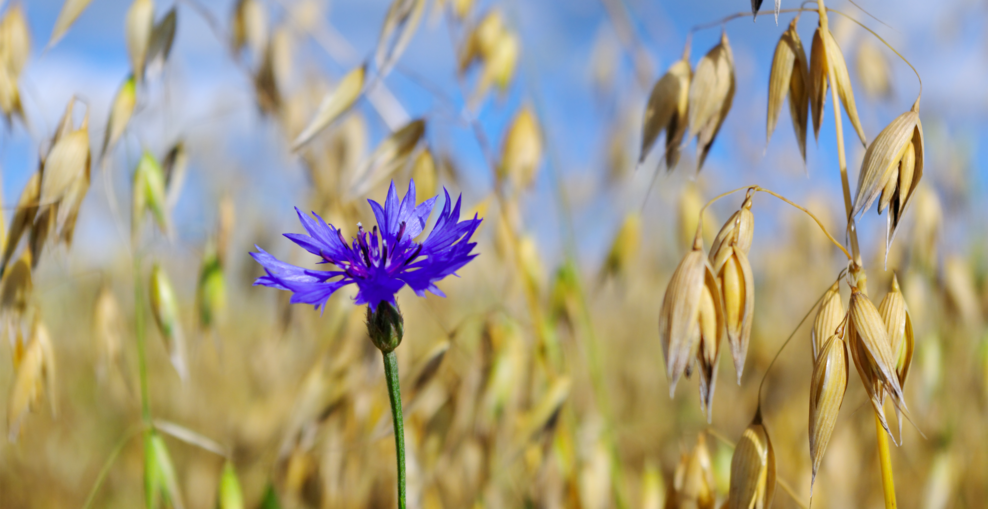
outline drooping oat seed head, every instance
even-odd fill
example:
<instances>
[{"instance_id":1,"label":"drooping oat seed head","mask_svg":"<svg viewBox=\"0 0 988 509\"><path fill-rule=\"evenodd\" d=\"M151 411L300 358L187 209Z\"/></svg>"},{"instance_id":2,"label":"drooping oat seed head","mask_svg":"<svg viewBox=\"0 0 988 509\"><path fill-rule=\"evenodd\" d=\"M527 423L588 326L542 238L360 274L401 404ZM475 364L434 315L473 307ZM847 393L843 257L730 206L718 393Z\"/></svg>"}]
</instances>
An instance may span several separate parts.
<instances>
[{"instance_id":1,"label":"drooping oat seed head","mask_svg":"<svg viewBox=\"0 0 988 509\"><path fill-rule=\"evenodd\" d=\"M641 242L641 216L637 211L627 214L611 245L601 271L601 279L611 276L622 276L626 274L638 253Z\"/></svg>"},{"instance_id":2,"label":"drooping oat seed head","mask_svg":"<svg viewBox=\"0 0 988 509\"><path fill-rule=\"evenodd\" d=\"M523 106L515 116L505 136L502 152L501 163L498 168L500 177L510 183L515 191L527 189L534 183L542 158L543 149L542 136L537 118L529 106Z\"/></svg>"},{"instance_id":3,"label":"drooping oat seed head","mask_svg":"<svg viewBox=\"0 0 988 509\"><path fill-rule=\"evenodd\" d=\"M103 144L101 151L101 158L113 146L123 133L133 113L136 103L136 83L134 78L131 74L123 83L114 98L107 123Z\"/></svg>"},{"instance_id":4,"label":"drooping oat seed head","mask_svg":"<svg viewBox=\"0 0 988 509\"><path fill-rule=\"evenodd\" d=\"M729 342L739 385L742 375L751 332L754 304L754 279L747 253L752 242L754 223L751 211L752 199L750 192L742 206L723 226L714 241L708 259L716 276L724 309L727 338Z\"/></svg>"},{"instance_id":5,"label":"drooping oat seed head","mask_svg":"<svg viewBox=\"0 0 988 509\"><path fill-rule=\"evenodd\" d=\"M811 378L809 412L809 443L812 465L811 492L829 442L832 436L847 387L849 363L847 357L846 346L841 334L832 334L824 344L815 360Z\"/></svg>"},{"instance_id":6,"label":"drooping oat seed head","mask_svg":"<svg viewBox=\"0 0 988 509\"><path fill-rule=\"evenodd\" d=\"M682 455L673 477L673 491L667 498L667 507L680 508L714 509L716 501L715 484L711 457L706 444L705 434L699 433L696 445L690 453Z\"/></svg>"},{"instance_id":7,"label":"drooping oat seed head","mask_svg":"<svg viewBox=\"0 0 988 509\"><path fill-rule=\"evenodd\" d=\"M914 349L914 338L912 320L903 294L899 286L896 275L894 274L890 289L881 302L878 309L886 326L889 337L892 354L895 361L895 370L900 387L904 389L906 380L912 360ZM901 443L902 425L901 416L897 408L899 433Z\"/></svg>"},{"instance_id":8,"label":"drooping oat seed head","mask_svg":"<svg viewBox=\"0 0 988 509\"><path fill-rule=\"evenodd\" d=\"M826 15L821 14L820 24L815 33L811 48L810 64L809 69L810 77L809 88L811 109L815 136L819 136L828 89L828 81L830 87L835 87L840 100L863 145L867 145L866 138L857 113L853 92L845 60L838 44L829 29ZM835 103L834 108L838 107Z\"/></svg>"},{"instance_id":9,"label":"drooping oat seed head","mask_svg":"<svg viewBox=\"0 0 988 509\"><path fill-rule=\"evenodd\" d=\"M745 430L735 448L731 463L730 491L727 507L731 509L767 509L771 507L776 481L776 461L774 451L766 429L761 420L760 410L754 420Z\"/></svg>"},{"instance_id":10,"label":"drooping oat seed head","mask_svg":"<svg viewBox=\"0 0 988 509\"><path fill-rule=\"evenodd\" d=\"M22 191L18 200L16 211L11 221L4 247L3 257L0 263L0 275L5 275L7 267L15 252L20 240L25 233L29 232L37 214L41 185L41 174L40 170L32 174Z\"/></svg>"},{"instance_id":11,"label":"drooping oat seed head","mask_svg":"<svg viewBox=\"0 0 988 509\"><path fill-rule=\"evenodd\" d=\"M427 146L416 157L412 165L411 180L415 181L419 192L427 196L432 196L436 194L438 187L438 182L439 178L437 166L431 150Z\"/></svg>"},{"instance_id":12,"label":"drooping oat seed head","mask_svg":"<svg viewBox=\"0 0 988 509\"><path fill-rule=\"evenodd\" d=\"M889 395L896 407L902 411L907 412L903 394L895 368L897 363L893 353L886 326L881 315L865 294L859 291L856 287L852 287L847 323L848 343L855 364L867 392L885 430L892 436L884 414L883 405L885 394Z\"/></svg>"},{"instance_id":13,"label":"drooping oat seed head","mask_svg":"<svg viewBox=\"0 0 988 509\"><path fill-rule=\"evenodd\" d=\"M16 81L29 57L31 52L31 40L29 28L23 7L19 1L7 8L0 23L0 66L4 66L11 77Z\"/></svg>"},{"instance_id":14,"label":"drooping oat seed head","mask_svg":"<svg viewBox=\"0 0 988 509\"><path fill-rule=\"evenodd\" d=\"M882 130L866 151L859 175L858 186L851 213L852 218L869 209L876 199L880 202L877 210L880 215L888 207L886 246L886 259L902 216L923 175L924 165L924 151L923 130L919 115L919 98L909 112L903 113Z\"/></svg>"},{"instance_id":15,"label":"drooping oat seed head","mask_svg":"<svg viewBox=\"0 0 988 509\"><path fill-rule=\"evenodd\" d=\"M292 150L297 150L314 138L322 131L331 125L353 105L360 96L363 90L366 72L366 63L353 69L342 78L330 92L325 95L311 121L295 139L292 144Z\"/></svg>"},{"instance_id":16,"label":"drooping oat seed head","mask_svg":"<svg viewBox=\"0 0 988 509\"><path fill-rule=\"evenodd\" d=\"M689 114L689 129L695 134L697 141L697 172L701 169L714 140L731 107L735 90L735 78L733 56L726 32L722 32L720 43L710 50L699 62L690 85L688 110Z\"/></svg>"},{"instance_id":17,"label":"drooping oat seed head","mask_svg":"<svg viewBox=\"0 0 988 509\"><path fill-rule=\"evenodd\" d=\"M404 167L408 159L425 134L426 125L424 119L416 119L403 126L381 142L367 158L359 164L352 176L349 188L346 193L348 197L356 199L364 195L377 185L387 180L398 170Z\"/></svg>"},{"instance_id":18,"label":"drooping oat seed head","mask_svg":"<svg viewBox=\"0 0 988 509\"><path fill-rule=\"evenodd\" d=\"M835 282L825 294L820 303L811 332L811 342L814 364L824 347L825 341L835 334L846 316L839 291L839 282Z\"/></svg>"},{"instance_id":19,"label":"drooping oat seed head","mask_svg":"<svg viewBox=\"0 0 988 509\"><path fill-rule=\"evenodd\" d=\"M797 19L793 20L778 42L773 58L769 81L768 110L766 132L766 145L775 129L783 101L788 95L790 112L796 137L804 163L806 158L806 143L809 101L809 87L810 79L809 68L804 48L796 30Z\"/></svg>"},{"instance_id":20,"label":"drooping oat seed head","mask_svg":"<svg viewBox=\"0 0 988 509\"><path fill-rule=\"evenodd\" d=\"M234 8L231 25L232 45L234 52L240 52L246 45L257 55L261 55L268 42L268 17L263 2L256 0L238 0Z\"/></svg>"},{"instance_id":21,"label":"drooping oat seed head","mask_svg":"<svg viewBox=\"0 0 988 509\"><path fill-rule=\"evenodd\" d=\"M666 370L670 385L670 397L673 393L681 375L692 373L692 364L696 355L703 355L711 366L715 360L724 331L723 312L718 284L712 267L703 252L701 239L697 236L692 250L684 257L673 274L665 293L659 314L659 337L666 362ZM712 383L708 390L712 397L713 388Z\"/></svg>"},{"instance_id":22,"label":"drooping oat seed head","mask_svg":"<svg viewBox=\"0 0 988 509\"><path fill-rule=\"evenodd\" d=\"M667 171L674 169L680 157L680 146L688 128L689 96L692 77L692 71L689 61L689 46L687 45L682 59L674 63L662 77L654 85L651 91L644 115L642 131L642 141L639 164L644 161L662 132L666 132L666 139L664 156Z\"/></svg>"},{"instance_id":23,"label":"drooping oat seed head","mask_svg":"<svg viewBox=\"0 0 988 509\"><path fill-rule=\"evenodd\" d=\"M132 72L138 81L143 80L145 62L153 28L154 8L154 0L134 0L126 13L125 29L127 48L132 68Z\"/></svg>"}]
</instances>

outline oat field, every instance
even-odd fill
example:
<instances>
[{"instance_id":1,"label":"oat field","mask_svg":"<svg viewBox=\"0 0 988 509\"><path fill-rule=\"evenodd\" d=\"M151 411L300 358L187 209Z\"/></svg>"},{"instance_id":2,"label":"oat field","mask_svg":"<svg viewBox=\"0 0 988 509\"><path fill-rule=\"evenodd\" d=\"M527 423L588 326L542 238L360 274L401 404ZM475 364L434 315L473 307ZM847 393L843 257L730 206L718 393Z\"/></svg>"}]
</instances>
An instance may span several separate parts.
<instances>
[{"instance_id":1,"label":"oat field","mask_svg":"<svg viewBox=\"0 0 988 509\"><path fill-rule=\"evenodd\" d=\"M552 509L983 508L988 497L988 156L988 5L971 0L915 1L415 0L0 0L0 391L7 440L0 441L0 508L290 508Z\"/></svg>"}]
</instances>

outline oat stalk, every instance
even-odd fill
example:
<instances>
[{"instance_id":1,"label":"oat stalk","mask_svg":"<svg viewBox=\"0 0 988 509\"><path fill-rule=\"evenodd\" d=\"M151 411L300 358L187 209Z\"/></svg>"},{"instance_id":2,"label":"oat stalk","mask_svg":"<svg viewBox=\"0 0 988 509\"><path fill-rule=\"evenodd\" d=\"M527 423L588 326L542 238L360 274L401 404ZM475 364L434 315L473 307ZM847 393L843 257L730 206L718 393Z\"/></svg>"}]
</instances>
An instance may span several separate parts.
<instances>
[{"instance_id":1,"label":"oat stalk","mask_svg":"<svg viewBox=\"0 0 988 509\"><path fill-rule=\"evenodd\" d=\"M708 201L700 210L699 215L696 238L700 238L702 233L703 219L703 214L708 207L720 199L739 191L744 190L759 192L763 192L779 199L808 215L816 223L827 238L839 249L845 254L849 261L854 259L844 246L839 242L830 234L822 223L815 215L805 208L795 203L781 195L770 190L756 185L751 185L728 191L716 196Z\"/></svg>"},{"instance_id":2,"label":"oat stalk","mask_svg":"<svg viewBox=\"0 0 988 509\"><path fill-rule=\"evenodd\" d=\"M859 291L867 294L866 282L867 278L861 260L855 224L851 216L852 204L846 164L843 136L842 121L836 87L831 84L831 96L834 113L838 152L843 194L848 221L847 230L854 254L854 261L852 265L852 271ZM877 411L874 416L877 430L876 436L878 447L885 505L886 509L896 509L896 504L894 482L887 437ZM824 0L818 1L821 25L826 26L827 19L826 15L827 9L824 5ZM878 36L869 30L873 35Z\"/></svg>"}]
</instances>

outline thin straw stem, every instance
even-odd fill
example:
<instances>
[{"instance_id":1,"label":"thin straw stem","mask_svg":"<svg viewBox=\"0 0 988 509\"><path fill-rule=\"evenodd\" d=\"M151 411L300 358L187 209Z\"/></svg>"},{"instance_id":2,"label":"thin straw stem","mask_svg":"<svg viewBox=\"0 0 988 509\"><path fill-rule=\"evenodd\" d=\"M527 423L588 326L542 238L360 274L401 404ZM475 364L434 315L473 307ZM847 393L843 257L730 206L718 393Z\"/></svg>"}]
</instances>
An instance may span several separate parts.
<instances>
[{"instance_id":1,"label":"thin straw stem","mask_svg":"<svg viewBox=\"0 0 988 509\"><path fill-rule=\"evenodd\" d=\"M830 241L842 251L846 256L848 260L853 260L851 255L826 229L820 220L813 214L803 207L791 201L783 196L772 191L761 187L759 187L755 190L769 194L779 199L800 210L813 219Z\"/></svg>"}]
</instances>

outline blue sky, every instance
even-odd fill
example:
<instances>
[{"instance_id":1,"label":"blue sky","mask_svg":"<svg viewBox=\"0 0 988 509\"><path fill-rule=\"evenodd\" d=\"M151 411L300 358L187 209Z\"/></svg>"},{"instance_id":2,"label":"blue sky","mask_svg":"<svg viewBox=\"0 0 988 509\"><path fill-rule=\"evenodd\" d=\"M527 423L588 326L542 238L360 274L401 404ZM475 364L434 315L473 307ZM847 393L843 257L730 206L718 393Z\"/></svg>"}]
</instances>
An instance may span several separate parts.
<instances>
[{"instance_id":1,"label":"blue sky","mask_svg":"<svg viewBox=\"0 0 988 509\"><path fill-rule=\"evenodd\" d=\"M147 95L169 98L165 115L160 102L145 108L134 122L142 124L113 158L115 184L122 197L141 145L161 155L179 136L188 140L192 158L189 178L176 214L180 242L192 247L201 242L212 223L215 196L224 191L236 192L244 214L282 227L293 220L289 205L305 195L305 173L287 151L274 126L257 113L250 85L202 19L185 5L180 5L178 34L165 86L153 84ZM627 110L640 116L648 93L631 85L631 60L622 53L618 63L618 92L605 106L595 97L588 63L597 39L614 36L602 3L597 0L549 1L508 0L500 3L511 26L521 34L523 55L516 84L504 98L488 100L479 119L497 151L503 131L517 107L537 96L552 160L566 180L578 210L574 218L582 234L580 248L590 260L600 257L622 213L641 204L641 188L649 180L643 170L627 188L600 194L609 131L617 113ZM964 199L961 222L947 228L948 243L970 228L985 232L984 206L977 206L988 190L983 168L988 161L980 145L988 141L988 60L985 27L988 9L971 0L881 2L862 0L858 3L890 26L884 26L863 15L847 2L831 2L831 6L857 15L906 55L924 77L922 113L927 136L926 182L940 190L944 202ZM46 138L74 92L89 100L94 143L101 141L110 99L129 70L122 29L127 0L94 0L57 47L41 55L63 0L33 0L25 2L35 49L22 83L33 134L4 129L1 157L4 205L14 203L25 181L36 167L38 141ZM805 174L786 113L782 115L767 154L763 156L767 81L772 52L791 15L783 15L777 28L770 17L738 19L726 25L736 59L738 86L733 107L702 174L707 195L754 182L784 192L797 200L815 191L840 199L830 104L818 145L810 140ZM655 79L681 54L688 27L747 9L747 0L711 0L703 2L623 0L632 15L635 31L650 55ZM430 79L462 108L463 96L453 74L455 58L446 26L427 17L402 60L402 66ZM372 53L388 3L382 0L334 1L324 19L351 44L356 60ZM462 190L468 199L479 199L490 189L491 178L473 133L437 118L428 129L431 144L452 152L468 177ZM866 133L873 138L887 122L910 107L919 88L910 69L891 55L895 91L891 101L869 101L856 85L858 107ZM543 166L533 195L525 200L528 217L544 251L558 254L560 236L549 166ZM80 239L95 239L77 249L95 255L120 238L105 227L107 218L99 173L94 167L94 185L84 213ZM411 80L396 71L387 82L412 117L436 113L438 101ZM357 61L337 62L304 38L297 45L301 72L338 77ZM676 191L691 172L681 165L677 175L660 178L652 207L646 213L667 229ZM717 28L695 34L691 61L696 62L720 37ZM361 104L374 142L385 135L386 127L367 104ZM233 1L201 1L226 26ZM807 14L798 29L807 47L815 25L815 16ZM970 160L958 177L939 173L952 160ZM853 183L862 151L859 144L848 151ZM868 214L862 230L883 231L884 219ZM266 2L272 21L284 19L281 0ZM626 142L637 149L640 136L635 130ZM158 15L174 4L158 0ZM848 40L867 35L856 29ZM847 57L855 81L852 55Z\"/></svg>"}]
</instances>

